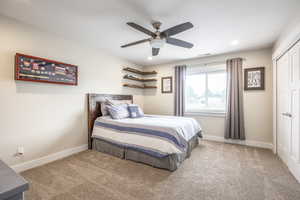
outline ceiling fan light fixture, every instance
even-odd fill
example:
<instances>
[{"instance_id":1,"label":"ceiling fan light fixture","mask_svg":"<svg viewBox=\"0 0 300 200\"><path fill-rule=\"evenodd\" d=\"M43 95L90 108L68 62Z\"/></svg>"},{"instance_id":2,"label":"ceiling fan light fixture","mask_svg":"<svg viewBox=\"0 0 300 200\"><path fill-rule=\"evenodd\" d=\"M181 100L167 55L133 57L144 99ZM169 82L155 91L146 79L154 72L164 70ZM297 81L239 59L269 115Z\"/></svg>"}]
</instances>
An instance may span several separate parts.
<instances>
[{"instance_id":1,"label":"ceiling fan light fixture","mask_svg":"<svg viewBox=\"0 0 300 200\"><path fill-rule=\"evenodd\" d=\"M191 43L178 39L171 37L172 36L193 28L193 24L190 22L183 23L172 27L166 30L162 31L160 31L161 22L156 21L152 23L153 28L156 29L154 32L137 24L133 22L128 22L127 25L149 36L147 37L149 38L141 40L129 43L129 44L122 45L121 48L124 48L143 43L149 42L149 43L152 48L152 56L156 56L159 54L160 50L164 45L166 43L176 46L191 49L194 45Z\"/></svg>"},{"instance_id":2,"label":"ceiling fan light fixture","mask_svg":"<svg viewBox=\"0 0 300 200\"><path fill-rule=\"evenodd\" d=\"M232 46L235 46L239 44L239 40L233 40L231 43Z\"/></svg>"},{"instance_id":3,"label":"ceiling fan light fixture","mask_svg":"<svg viewBox=\"0 0 300 200\"><path fill-rule=\"evenodd\" d=\"M165 39L155 38L157 39L152 39L150 42L151 47L154 48L162 48L164 45L166 41Z\"/></svg>"}]
</instances>

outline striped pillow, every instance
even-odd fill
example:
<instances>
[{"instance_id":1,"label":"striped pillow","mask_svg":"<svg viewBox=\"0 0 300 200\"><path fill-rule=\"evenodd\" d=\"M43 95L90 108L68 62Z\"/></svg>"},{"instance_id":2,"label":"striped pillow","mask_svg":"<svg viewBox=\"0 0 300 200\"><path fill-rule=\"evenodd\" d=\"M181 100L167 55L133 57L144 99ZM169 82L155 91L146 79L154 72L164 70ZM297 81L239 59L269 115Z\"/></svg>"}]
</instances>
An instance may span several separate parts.
<instances>
[{"instance_id":1,"label":"striped pillow","mask_svg":"<svg viewBox=\"0 0 300 200\"><path fill-rule=\"evenodd\" d=\"M112 119L119 119L128 118L130 115L128 111L128 105L126 104L121 104L119 105L108 105L106 106L109 113Z\"/></svg>"},{"instance_id":2,"label":"striped pillow","mask_svg":"<svg viewBox=\"0 0 300 200\"><path fill-rule=\"evenodd\" d=\"M128 109L130 116L130 118L139 118L144 116L144 112L143 111L138 105L134 104L130 104L128 105Z\"/></svg>"}]
</instances>

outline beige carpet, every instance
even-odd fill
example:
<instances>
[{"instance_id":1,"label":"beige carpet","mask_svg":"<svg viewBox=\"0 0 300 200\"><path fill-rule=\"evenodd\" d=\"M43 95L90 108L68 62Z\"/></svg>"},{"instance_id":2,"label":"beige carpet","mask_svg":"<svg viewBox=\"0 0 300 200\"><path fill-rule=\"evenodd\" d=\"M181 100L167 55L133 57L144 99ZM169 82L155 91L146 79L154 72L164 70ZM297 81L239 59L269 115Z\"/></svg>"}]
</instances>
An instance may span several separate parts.
<instances>
[{"instance_id":1,"label":"beige carpet","mask_svg":"<svg viewBox=\"0 0 300 200\"><path fill-rule=\"evenodd\" d=\"M55 200L125 200L129 199L140 200L218 200L300 200L300 185L290 173L284 164L268 150L213 142L201 142L201 145L193 151L191 158L187 159L179 169L173 173L133 162L120 159L101 153L93 151L86 151L70 157L21 173L30 183L30 191L26 193L26 200Z\"/></svg>"}]
</instances>

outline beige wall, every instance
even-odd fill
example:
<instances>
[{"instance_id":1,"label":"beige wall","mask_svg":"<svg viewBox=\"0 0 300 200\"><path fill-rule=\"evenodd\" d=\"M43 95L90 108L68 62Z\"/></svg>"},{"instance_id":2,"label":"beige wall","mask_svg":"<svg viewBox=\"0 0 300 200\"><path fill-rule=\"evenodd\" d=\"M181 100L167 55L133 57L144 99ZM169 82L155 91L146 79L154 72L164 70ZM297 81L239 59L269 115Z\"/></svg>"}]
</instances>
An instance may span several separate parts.
<instances>
[{"instance_id":1,"label":"beige wall","mask_svg":"<svg viewBox=\"0 0 300 200\"><path fill-rule=\"evenodd\" d=\"M131 89L123 89L122 84L122 72L121 67L130 63L107 54L103 53L102 51L85 47L56 36L31 27L27 25L20 24L10 19L0 16L0 27L1 31L0 42L0 154L0 158L11 165L38 158L70 148L79 146L87 143L87 115L86 94L92 92L96 93L129 94L134 94L135 102L143 105L143 96L141 90ZM76 87L51 84L34 83L26 82L18 82L14 81L14 56L16 52L52 59L72 64L79 65L79 85ZM25 149L25 156L21 160L14 157L18 146L23 146Z\"/></svg>"},{"instance_id":2,"label":"beige wall","mask_svg":"<svg viewBox=\"0 0 300 200\"><path fill-rule=\"evenodd\" d=\"M174 66L180 64L185 64L189 65L194 64L209 63L213 62L224 61L229 58L240 57L244 58L244 68L258 67L262 66L266 67L266 91L250 91L244 92L245 123L247 140L269 143L272 143L272 59L271 55L272 53L271 49L265 49L261 50L241 52L199 59L189 60L176 63L144 68L147 70L157 70L159 79L158 84L159 88L155 91L145 91L144 108L146 113L159 114L173 114L174 110L174 92L171 94L161 94L161 82L160 77L169 76L174 76ZM201 124L206 135L223 137L224 131L224 117L191 116L196 118Z\"/></svg>"}]
</instances>

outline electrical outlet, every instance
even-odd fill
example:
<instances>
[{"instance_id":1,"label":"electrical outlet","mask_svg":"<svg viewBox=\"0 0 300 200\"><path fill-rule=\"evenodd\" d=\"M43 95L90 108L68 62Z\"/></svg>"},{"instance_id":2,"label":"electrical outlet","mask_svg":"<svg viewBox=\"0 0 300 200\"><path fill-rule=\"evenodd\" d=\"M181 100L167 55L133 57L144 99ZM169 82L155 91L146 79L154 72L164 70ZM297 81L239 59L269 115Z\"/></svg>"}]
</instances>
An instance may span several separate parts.
<instances>
[{"instance_id":1,"label":"electrical outlet","mask_svg":"<svg viewBox=\"0 0 300 200\"><path fill-rule=\"evenodd\" d=\"M24 154L24 147L22 146L18 146L17 150L17 154L20 156L23 156Z\"/></svg>"}]
</instances>

